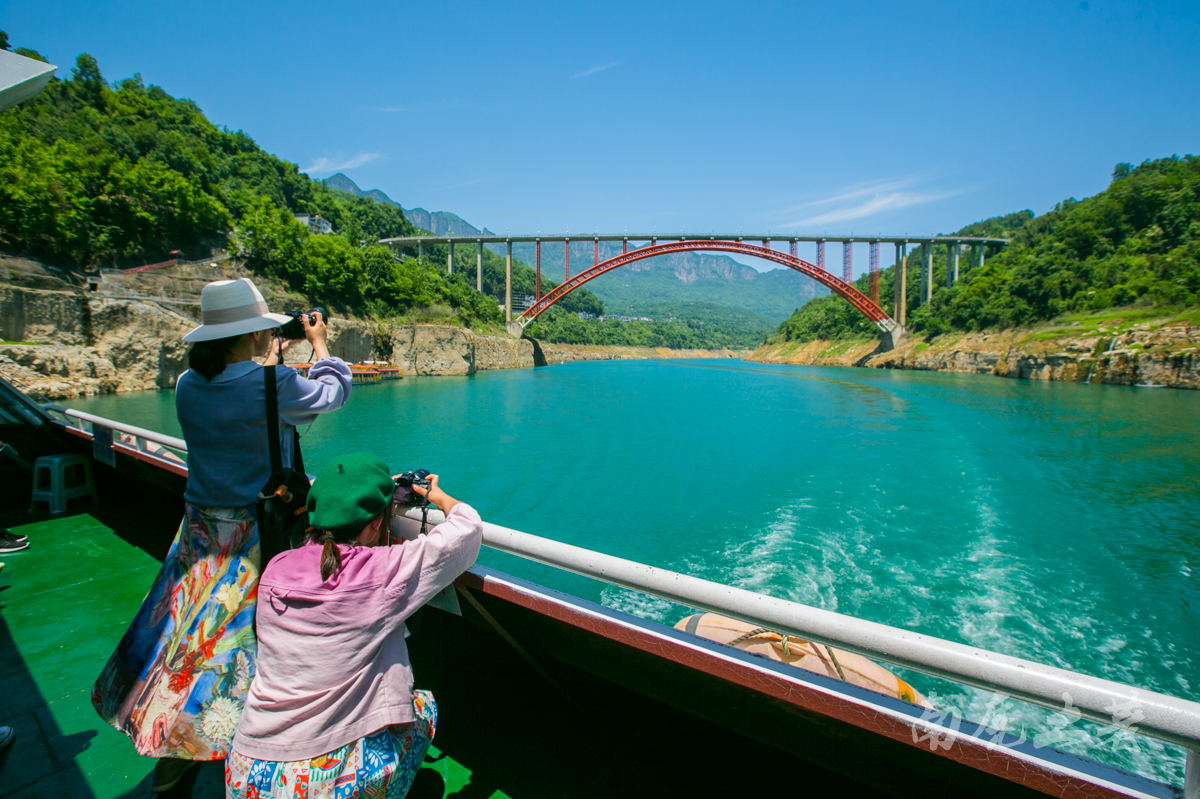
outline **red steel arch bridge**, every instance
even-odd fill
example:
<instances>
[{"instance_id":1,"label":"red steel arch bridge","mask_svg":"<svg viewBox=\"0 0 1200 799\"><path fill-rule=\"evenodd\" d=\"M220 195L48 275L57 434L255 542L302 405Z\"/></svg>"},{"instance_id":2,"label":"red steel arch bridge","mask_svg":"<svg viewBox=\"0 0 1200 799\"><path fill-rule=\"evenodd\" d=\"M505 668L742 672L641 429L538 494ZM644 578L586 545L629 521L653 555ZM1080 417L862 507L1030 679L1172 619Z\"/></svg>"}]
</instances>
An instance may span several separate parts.
<instances>
[{"instance_id":1,"label":"red steel arch bridge","mask_svg":"<svg viewBox=\"0 0 1200 799\"><path fill-rule=\"evenodd\" d=\"M414 247L420 259L429 245L447 246L447 270L452 272L454 246L475 245L477 254L476 287L482 291L482 253L484 244L506 244L505 320L514 334L566 296L600 275L647 258L681 252L719 252L753 256L785 266L810 277L850 303L893 341L903 335L907 313L905 292L895 292L895 305L890 314L879 305L879 246L886 244L895 245L895 279L902 285L907 282L908 246L926 244L921 265L921 302L928 302L932 295L933 244L947 245L947 286L958 280L960 259L964 248L971 248L971 263L983 265L988 246L995 248L1008 243L1008 239L988 237L956 236L899 237L887 236L716 235L655 234L640 236L624 234L615 235L435 236L398 237L379 240L395 254ZM514 243L535 243L535 298L514 320L512 298L512 248ZM550 291L541 293L541 245L564 246L565 280ZM868 292L864 294L852 284L852 244L869 244ZM571 243L593 242L593 263L572 275L570 271ZM830 243L842 245L842 267L840 277L825 267L825 248ZM816 243L816 264L797 257L798 242ZM601 242L621 242L621 254L600 260ZM775 241L790 245L787 252L774 248ZM631 242L644 245L630 248Z\"/></svg>"}]
</instances>

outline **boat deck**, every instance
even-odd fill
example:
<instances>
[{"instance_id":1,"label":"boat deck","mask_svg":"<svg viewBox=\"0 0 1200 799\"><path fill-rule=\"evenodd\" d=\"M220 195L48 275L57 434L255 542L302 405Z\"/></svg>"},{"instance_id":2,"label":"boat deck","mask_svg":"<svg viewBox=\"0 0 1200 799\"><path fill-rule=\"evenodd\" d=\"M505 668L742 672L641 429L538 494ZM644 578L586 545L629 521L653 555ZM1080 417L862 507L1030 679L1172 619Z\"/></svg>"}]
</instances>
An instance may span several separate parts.
<instances>
[{"instance_id":1,"label":"boat deck","mask_svg":"<svg viewBox=\"0 0 1200 799\"><path fill-rule=\"evenodd\" d=\"M714 796L741 792L752 775L776 784L835 790L850 787L843 778L673 708L558 664L554 675L574 699L566 700L542 683L526 664L487 629L464 633L462 619L428 610L410 643L418 686L431 689L439 702L439 735L409 796L418 798L581 797L689 795ZM0 509L0 523L30 538L30 549L1 556L0 587L0 723L16 728L16 743L0 756L0 793L10 799L148 797L153 761L138 755L124 735L102 723L90 702L90 687L118 642L155 575L178 517L172 507L148 508L131 496L117 501L109 493L103 509L56 518L9 508ZM222 763L207 763L166 797L223 797ZM473 661L476 679L464 680L461 665Z\"/></svg>"}]
</instances>

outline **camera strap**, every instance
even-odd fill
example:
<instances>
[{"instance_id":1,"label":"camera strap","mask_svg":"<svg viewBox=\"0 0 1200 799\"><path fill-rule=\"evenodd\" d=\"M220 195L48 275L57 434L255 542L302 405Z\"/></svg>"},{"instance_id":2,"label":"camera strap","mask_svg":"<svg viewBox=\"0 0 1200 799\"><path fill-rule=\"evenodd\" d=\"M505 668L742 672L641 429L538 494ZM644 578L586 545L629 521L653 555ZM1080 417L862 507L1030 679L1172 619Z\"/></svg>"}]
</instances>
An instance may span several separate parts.
<instances>
[{"instance_id":1,"label":"camera strap","mask_svg":"<svg viewBox=\"0 0 1200 799\"><path fill-rule=\"evenodd\" d=\"M271 471L276 472L282 469L282 462L279 429L276 374L276 365L264 367L267 422ZM304 476L307 482L307 473L305 472L300 443L299 430L294 428L293 455L293 470Z\"/></svg>"}]
</instances>

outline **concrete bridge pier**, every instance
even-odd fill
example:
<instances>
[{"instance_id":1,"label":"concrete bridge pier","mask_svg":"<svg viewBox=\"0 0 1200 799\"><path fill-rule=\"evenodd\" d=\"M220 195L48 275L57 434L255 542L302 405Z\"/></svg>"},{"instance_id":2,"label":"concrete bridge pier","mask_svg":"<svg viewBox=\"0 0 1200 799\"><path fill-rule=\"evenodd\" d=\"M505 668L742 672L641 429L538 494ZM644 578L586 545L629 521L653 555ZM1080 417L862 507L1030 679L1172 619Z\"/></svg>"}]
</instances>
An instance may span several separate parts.
<instances>
[{"instance_id":1,"label":"concrete bridge pier","mask_svg":"<svg viewBox=\"0 0 1200 799\"><path fill-rule=\"evenodd\" d=\"M922 304L927 304L931 302L932 296L933 266L933 240L925 242L925 254L922 265Z\"/></svg>"},{"instance_id":2,"label":"concrete bridge pier","mask_svg":"<svg viewBox=\"0 0 1200 799\"><path fill-rule=\"evenodd\" d=\"M947 245L947 257L946 288L950 287L959 280L959 271L960 245L956 244Z\"/></svg>"},{"instance_id":3,"label":"concrete bridge pier","mask_svg":"<svg viewBox=\"0 0 1200 799\"><path fill-rule=\"evenodd\" d=\"M505 287L505 319L506 325L512 322L512 244L511 239L506 242L506 264Z\"/></svg>"},{"instance_id":4,"label":"concrete bridge pier","mask_svg":"<svg viewBox=\"0 0 1200 799\"><path fill-rule=\"evenodd\" d=\"M884 332L881 336L881 342L876 352L887 352L895 349L907 339L907 332L904 326L898 325L890 331Z\"/></svg>"},{"instance_id":5,"label":"concrete bridge pier","mask_svg":"<svg viewBox=\"0 0 1200 799\"><path fill-rule=\"evenodd\" d=\"M454 244L451 239L447 239L447 275L452 274L453 266L453 258Z\"/></svg>"},{"instance_id":6,"label":"concrete bridge pier","mask_svg":"<svg viewBox=\"0 0 1200 799\"><path fill-rule=\"evenodd\" d=\"M424 241L418 243L418 259L421 260L424 258Z\"/></svg>"},{"instance_id":7,"label":"concrete bridge pier","mask_svg":"<svg viewBox=\"0 0 1200 799\"><path fill-rule=\"evenodd\" d=\"M907 277L907 243L897 243L896 248L895 266L893 271L894 279L894 300L895 308L893 317L896 323L902 328L906 325L907 299L906 295Z\"/></svg>"},{"instance_id":8,"label":"concrete bridge pier","mask_svg":"<svg viewBox=\"0 0 1200 799\"><path fill-rule=\"evenodd\" d=\"M483 244L480 240L477 244L477 291L482 292L482 271L483 249Z\"/></svg>"}]
</instances>

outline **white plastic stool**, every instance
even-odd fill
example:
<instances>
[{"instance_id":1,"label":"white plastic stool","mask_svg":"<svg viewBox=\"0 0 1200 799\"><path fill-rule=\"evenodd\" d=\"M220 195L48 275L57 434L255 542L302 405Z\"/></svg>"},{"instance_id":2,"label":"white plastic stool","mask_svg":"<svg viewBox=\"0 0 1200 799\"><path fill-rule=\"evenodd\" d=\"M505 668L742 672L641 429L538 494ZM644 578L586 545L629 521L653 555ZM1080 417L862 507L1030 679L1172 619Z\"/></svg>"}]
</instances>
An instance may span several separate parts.
<instances>
[{"instance_id":1,"label":"white plastic stool","mask_svg":"<svg viewBox=\"0 0 1200 799\"><path fill-rule=\"evenodd\" d=\"M98 498L92 479L92 475L88 459L79 455L64 455L39 457L34 464L34 479L30 510L34 510L34 504L39 501L48 503L52 514L65 513L67 501L84 496L90 496L94 504L98 504Z\"/></svg>"}]
</instances>

